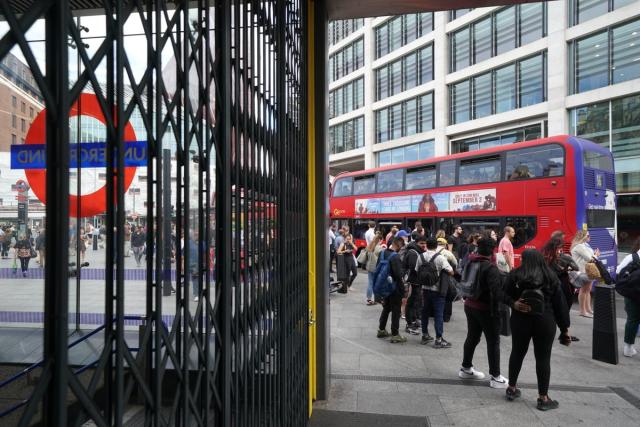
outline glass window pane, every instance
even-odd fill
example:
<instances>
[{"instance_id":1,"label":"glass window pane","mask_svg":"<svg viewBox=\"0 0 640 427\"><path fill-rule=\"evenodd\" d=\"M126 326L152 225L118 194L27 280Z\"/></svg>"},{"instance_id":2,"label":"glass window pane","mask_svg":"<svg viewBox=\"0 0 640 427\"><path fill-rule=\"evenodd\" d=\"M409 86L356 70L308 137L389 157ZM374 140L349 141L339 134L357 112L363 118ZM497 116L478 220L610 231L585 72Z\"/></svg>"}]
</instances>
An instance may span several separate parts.
<instances>
[{"instance_id":1,"label":"glass window pane","mask_svg":"<svg viewBox=\"0 0 640 427\"><path fill-rule=\"evenodd\" d=\"M417 55L417 52L415 52L410 54L403 58L404 64L404 85L403 90L407 90L412 88L418 85Z\"/></svg>"},{"instance_id":2,"label":"glass window pane","mask_svg":"<svg viewBox=\"0 0 640 427\"><path fill-rule=\"evenodd\" d=\"M336 126L335 127L335 141L336 153L339 153L344 151L345 150L344 141L344 134L343 127L342 125L338 125Z\"/></svg>"},{"instance_id":3,"label":"glass window pane","mask_svg":"<svg viewBox=\"0 0 640 427\"><path fill-rule=\"evenodd\" d=\"M420 75L419 79L418 84L423 84L432 80L433 78L433 67L432 44L419 51L420 60L420 69L419 71Z\"/></svg>"},{"instance_id":4,"label":"glass window pane","mask_svg":"<svg viewBox=\"0 0 640 427\"><path fill-rule=\"evenodd\" d=\"M418 18L417 14L409 14L404 16L405 22L405 41L403 44L409 43L418 38Z\"/></svg>"},{"instance_id":5,"label":"glass window pane","mask_svg":"<svg viewBox=\"0 0 640 427\"><path fill-rule=\"evenodd\" d=\"M383 99L389 96L388 67L384 66L376 71L377 89L377 100Z\"/></svg>"},{"instance_id":6,"label":"glass window pane","mask_svg":"<svg viewBox=\"0 0 640 427\"><path fill-rule=\"evenodd\" d=\"M478 63L490 58L492 55L491 16L474 24L474 63Z\"/></svg>"},{"instance_id":7,"label":"glass window pane","mask_svg":"<svg viewBox=\"0 0 640 427\"><path fill-rule=\"evenodd\" d=\"M602 103L581 107L574 109L571 114L572 126L573 134L600 144L609 149L609 102L602 102Z\"/></svg>"},{"instance_id":8,"label":"glass window pane","mask_svg":"<svg viewBox=\"0 0 640 427\"><path fill-rule=\"evenodd\" d=\"M389 24L390 30L390 45L389 50L392 51L397 49L402 46L402 17L396 17L391 20Z\"/></svg>"},{"instance_id":9,"label":"glass window pane","mask_svg":"<svg viewBox=\"0 0 640 427\"><path fill-rule=\"evenodd\" d=\"M543 66L543 58L542 54L519 62L519 84L520 88L519 101L519 107L523 107L539 103L544 101Z\"/></svg>"},{"instance_id":10,"label":"glass window pane","mask_svg":"<svg viewBox=\"0 0 640 427\"><path fill-rule=\"evenodd\" d=\"M640 95L636 95L625 98L612 100L612 152L616 158L635 157L640 156Z\"/></svg>"},{"instance_id":11,"label":"glass window pane","mask_svg":"<svg viewBox=\"0 0 640 427\"><path fill-rule=\"evenodd\" d=\"M469 81L465 80L452 86L452 98L451 102L452 108L452 118L454 124L470 120L470 99Z\"/></svg>"},{"instance_id":12,"label":"glass window pane","mask_svg":"<svg viewBox=\"0 0 640 427\"><path fill-rule=\"evenodd\" d=\"M468 184L494 182L500 181L501 177L501 162L499 157L489 160L484 160L462 161L460 167L459 183L463 185Z\"/></svg>"},{"instance_id":13,"label":"glass window pane","mask_svg":"<svg viewBox=\"0 0 640 427\"><path fill-rule=\"evenodd\" d=\"M402 191L402 184L403 172L402 168L397 170L388 171L382 172L378 172L378 193L387 193L391 191Z\"/></svg>"},{"instance_id":14,"label":"glass window pane","mask_svg":"<svg viewBox=\"0 0 640 427\"><path fill-rule=\"evenodd\" d=\"M633 3L638 0L613 0L614 9L618 9L625 6L629 5Z\"/></svg>"},{"instance_id":15,"label":"glass window pane","mask_svg":"<svg viewBox=\"0 0 640 427\"><path fill-rule=\"evenodd\" d=\"M452 161L447 161L440 163L439 168L440 169L439 174L439 186L441 187L446 186L450 186L455 184L455 160L450 160Z\"/></svg>"},{"instance_id":16,"label":"glass window pane","mask_svg":"<svg viewBox=\"0 0 640 427\"><path fill-rule=\"evenodd\" d=\"M640 20L638 20L613 29L612 75L614 84L625 81L640 78Z\"/></svg>"},{"instance_id":17,"label":"glass window pane","mask_svg":"<svg viewBox=\"0 0 640 427\"><path fill-rule=\"evenodd\" d=\"M432 12L428 12L426 13L421 13L419 14L420 18L420 36L426 35L426 34L430 33L433 29L433 14Z\"/></svg>"},{"instance_id":18,"label":"glass window pane","mask_svg":"<svg viewBox=\"0 0 640 427\"><path fill-rule=\"evenodd\" d=\"M405 111L405 117L404 121L405 129L404 135L414 135L417 131L418 120L417 117L417 99L416 98L408 100L404 103Z\"/></svg>"},{"instance_id":19,"label":"glass window pane","mask_svg":"<svg viewBox=\"0 0 640 427\"><path fill-rule=\"evenodd\" d=\"M495 26L496 48L496 54L501 54L509 51L515 48L516 37L515 18L515 7L511 6L495 14Z\"/></svg>"},{"instance_id":20,"label":"glass window pane","mask_svg":"<svg viewBox=\"0 0 640 427\"><path fill-rule=\"evenodd\" d=\"M515 64L513 64L499 69L495 71L495 79L496 113L506 112L516 108L516 103Z\"/></svg>"},{"instance_id":21,"label":"glass window pane","mask_svg":"<svg viewBox=\"0 0 640 427\"><path fill-rule=\"evenodd\" d=\"M455 33L454 33L451 39L451 45L452 71L457 71L469 66L470 43L469 28L465 28Z\"/></svg>"},{"instance_id":22,"label":"glass window pane","mask_svg":"<svg viewBox=\"0 0 640 427\"><path fill-rule=\"evenodd\" d=\"M473 79L474 89L474 119L487 116L492 114L492 104L491 100L492 90L492 84L491 73L488 73L478 76Z\"/></svg>"},{"instance_id":23,"label":"glass window pane","mask_svg":"<svg viewBox=\"0 0 640 427\"><path fill-rule=\"evenodd\" d=\"M336 180L334 184L333 191L333 195L337 197L340 196L348 196L352 194L352 187L353 183L352 178L341 178Z\"/></svg>"},{"instance_id":24,"label":"glass window pane","mask_svg":"<svg viewBox=\"0 0 640 427\"><path fill-rule=\"evenodd\" d=\"M436 167L428 167L430 168L411 169L407 171L405 188L408 190L424 189L429 188L434 188L436 185Z\"/></svg>"},{"instance_id":25,"label":"glass window pane","mask_svg":"<svg viewBox=\"0 0 640 427\"><path fill-rule=\"evenodd\" d=\"M344 104L345 113L353 110L353 87L351 83L344 86L343 90L344 94L344 100L345 106Z\"/></svg>"},{"instance_id":26,"label":"glass window pane","mask_svg":"<svg viewBox=\"0 0 640 427\"><path fill-rule=\"evenodd\" d=\"M517 180L541 177L558 176L563 175L564 163L564 151L561 146L553 145L534 147L508 151L506 161L506 179L511 180Z\"/></svg>"},{"instance_id":27,"label":"glass window pane","mask_svg":"<svg viewBox=\"0 0 640 427\"><path fill-rule=\"evenodd\" d=\"M397 104L392 106L390 110L391 114L390 122L391 126L390 125L391 131L391 139L396 139L402 137L402 104Z\"/></svg>"},{"instance_id":28,"label":"glass window pane","mask_svg":"<svg viewBox=\"0 0 640 427\"><path fill-rule=\"evenodd\" d=\"M364 80L365 79L361 78L355 82L355 104L354 108L358 109L364 106Z\"/></svg>"},{"instance_id":29,"label":"glass window pane","mask_svg":"<svg viewBox=\"0 0 640 427\"><path fill-rule=\"evenodd\" d=\"M362 37L355 42L355 51L354 55L355 67L354 69L358 69L364 66L364 41Z\"/></svg>"},{"instance_id":30,"label":"glass window pane","mask_svg":"<svg viewBox=\"0 0 640 427\"><path fill-rule=\"evenodd\" d=\"M390 69L390 95L394 95L402 92L402 62L403 61L399 60L391 64Z\"/></svg>"},{"instance_id":31,"label":"glass window pane","mask_svg":"<svg viewBox=\"0 0 640 427\"><path fill-rule=\"evenodd\" d=\"M498 135L488 136L479 138L478 143L478 149L483 149L490 148L502 145L501 137L498 133Z\"/></svg>"},{"instance_id":32,"label":"glass window pane","mask_svg":"<svg viewBox=\"0 0 640 427\"><path fill-rule=\"evenodd\" d=\"M336 115L340 115L344 113L344 100L342 88L336 90L335 105Z\"/></svg>"},{"instance_id":33,"label":"glass window pane","mask_svg":"<svg viewBox=\"0 0 640 427\"><path fill-rule=\"evenodd\" d=\"M544 25L544 3L531 3L520 5L520 13L519 17L520 27L520 45L524 45L537 40L543 37Z\"/></svg>"},{"instance_id":34,"label":"glass window pane","mask_svg":"<svg viewBox=\"0 0 640 427\"><path fill-rule=\"evenodd\" d=\"M392 163L395 164L403 163L404 161L404 149L401 147L392 150Z\"/></svg>"},{"instance_id":35,"label":"glass window pane","mask_svg":"<svg viewBox=\"0 0 640 427\"><path fill-rule=\"evenodd\" d=\"M391 152L390 150L387 150L379 152L378 157L378 166L383 166L390 165L391 163Z\"/></svg>"},{"instance_id":36,"label":"glass window pane","mask_svg":"<svg viewBox=\"0 0 640 427\"><path fill-rule=\"evenodd\" d=\"M435 153L434 145L434 141L432 140L433 141L429 141L421 143L419 149L419 158L422 159L426 159L434 157Z\"/></svg>"},{"instance_id":37,"label":"glass window pane","mask_svg":"<svg viewBox=\"0 0 640 427\"><path fill-rule=\"evenodd\" d=\"M369 176L362 177L358 177L354 179L353 190L353 195L370 194L375 193L375 178L374 174Z\"/></svg>"},{"instance_id":38,"label":"glass window pane","mask_svg":"<svg viewBox=\"0 0 640 427\"><path fill-rule=\"evenodd\" d=\"M429 131L433 129L433 92L428 94L424 95L419 98L419 127L418 132L425 132Z\"/></svg>"},{"instance_id":39,"label":"glass window pane","mask_svg":"<svg viewBox=\"0 0 640 427\"><path fill-rule=\"evenodd\" d=\"M521 247L533 239L536 235L536 217L506 217L506 224L514 228L515 232L515 235L512 242L514 248L518 248Z\"/></svg>"},{"instance_id":40,"label":"glass window pane","mask_svg":"<svg viewBox=\"0 0 640 427\"><path fill-rule=\"evenodd\" d=\"M332 118L336 116L335 111L335 100L334 102L335 95L335 91L331 91L329 95L328 103L329 117L330 118Z\"/></svg>"},{"instance_id":41,"label":"glass window pane","mask_svg":"<svg viewBox=\"0 0 640 427\"><path fill-rule=\"evenodd\" d=\"M541 127L540 125L533 125L535 126L531 126L524 129L524 141L529 141L537 139L542 138L542 134Z\"/></svg>"},{"instance_id":42,"label":"glass window pane","mask_svg":"<svg viewBox=\"0 0 640 427\"><path fill-rule=\"evenodd\" d=\"M579 24L586 21L608 13L608 0L574 0L577 1L577 20Z\"/></svg>"},{"instance_id":43,"label":"glass window pane","mask_svg":"<svg viewBox=\"0 0 640 427\"><path fill-rule=\"evenodd\" d=\"M344 129L345 147L345 151L347 151L351 150L355 148L355 142L353 124L353 120L352 122L351 120L344 123Z\"/></svg>"},{"instance_id":44,"label":"glass window pane","mask_svg":"<svg viewBox=\"0 0 640 427\"><path fill-rule=\"evenodd\" d=\"M378 143L387 141L389 139L388 132L388 109L383 109L376 112L376 122L377 136L376 138Z\"/></svg>"},{"instance_id":45,"label":"glass window pane","mask_svg":"<svg viewBox=\"0 0 640 427\"><path fill-rule=\"evenodd\" d=\"M604 32L579 41L576 46L576 68L575 72L577 87L577 92L581 92L609 85L608 52L608 32Z\"/></svg>"},{"instance_id":46,"label":"glass window pane","mask_svg":"<svg viewBox=\"0 0 640 427\"><path fill-rule=\"evenodd\" d=\"M379 58L385 55L389 52L388 45L388 26L389 25L385 24L376 29L376 58Z\"/></svg>"},{"instance_id":47,"label":"glass window pane","mask_svg":"<svg viewBox=\"0 0 640 427\"><path fill-rule=\"evenodd\" d=\"M515 143L522 140L522 136L519 136L523 133L519 131L510 131L512 132L505 133L500 135L500 145L506 145ZM482 146L479 148L483 148Z\"/></svg>"},{"instance_id":48,"label":"glass window pane","mask_svg":"<svg viewBox=\"0 0 640 427\"><path fill-rule=\"evenodd\" d=\"M409 162L419 160L419 144L411 144L413 145L405 146L404 148L405 152L404 153L404 160L405 162Z\"/></svg>"}]
</instances>

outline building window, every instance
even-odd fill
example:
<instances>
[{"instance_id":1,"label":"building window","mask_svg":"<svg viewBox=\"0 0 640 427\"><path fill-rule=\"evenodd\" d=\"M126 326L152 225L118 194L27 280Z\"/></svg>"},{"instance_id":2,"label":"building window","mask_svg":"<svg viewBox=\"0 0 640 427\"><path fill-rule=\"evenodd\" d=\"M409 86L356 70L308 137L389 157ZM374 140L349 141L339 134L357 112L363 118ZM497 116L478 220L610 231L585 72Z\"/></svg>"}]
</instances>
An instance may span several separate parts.
<instances>
[{"instance_id":1,"label":"building window","mask_svg":"<svg viewBox=\"0 0 640 427\"><path fill-rule=\"evenodd\" d=\"M434 157L434 140L427 141L378 152L377 157L379 167L395 164L427 159ZM422 176L425 174L417 174L411 175L412 179L410 181L410 174L407 172L407 189L417 189L416 184L425 180L430 180L430 176ZM435 186L435 168L432 172L433 176L433 186Z\"/></svg>"},{"instance_id":2,"label":"building window","mask_svg":"<svg viewBox=\"0 0 640 427\"><path fill-rule=\"evenodd\" d=\"M17 116L14 114L12 114L12 127L15 128L17 127Z\"/></svg>"},{"instance_id":3,"label":"building window","mask_svg":"<svg viewBox=\"0 0 640 427\"><path fill-rule=\"evenodd\" d=\"M576 25L587 21L634 3L635 0L572 0L569 2L570 6L569 19L570 25Z\"/></svg>"},{"instance_id":4,"label":"building window","mask_svg":"<svg viewBox=\"0 0 640 427\"><path fill-rule=\"evenodd\" d=\"M346 20L331 21L328 26L328 38L330 45L334 45L351 34L364 26L364 19L348 19Z\"/></svg>"},{"instance_id":5,"label":"building window","mask_svg":"<svg viewBox=\"0 0 640 427\"><path fill-rule=\"evenodd\" d=\"M572 88L574 94L634 79L640 78L640 20L636 20L606 30L572 42L571 54L574 72Z\"/></svg>"},{"instance_id":6,"label":"building window","mask_svg":"<svg viewBox=\"0 0 640 427\"><path fill-rule=\"evenodd\" d=\"M333 118L360 108L364 106L364 78L362 77L333 90L329 94L329 117Z\"/></svg>"},{"instance_id":7,"label":"building window","mask_svg":"<svg viewBox=\"0 0 640 427\"><path fill-rule=\"evenodd\" d=\"M12 94L12 105L14 108L17 107L17 100L16 96L13 96Z\"/></svg>"},{"instance_id":8,"label":"building window","mask_svg":"<svg viewBox=\"0 0 640 427\"><path fill-rule=\"evenodd\" d=\"M547 11L545 2L512 6L502 9L468 25L451 34L449 38L450 58L450 72L458 71L470 65L476 64L493 57L530 43L546 36Z\"/></svg>"},{"instance_id":9,"label":"building window","mask_svg":"<svg viewBox=\"0 0 640 427\"><path fill-rule=\"evenodd\" d=\"M473 151L486 148L511 144L518 142L538 139L544 137L541 124L533 125L512 129L496 133L468 138L451 142L451 154Z\"/></svg>"},{"instance_id":10,"label":"building window","mask_svg":"<svg viewBox=\"0 0 640 427\"><path fill-rule=\"evenodd\" d=\"M429 131L433 129L433 91L429 93L413 98L404 101L376 111L376 143L381 143L386 141Z\"/></svg>"},{"instance_id":11,"label":"building window","mask_svg":"<svg viewBox=\"0 0 640 427\"><path fill-rule=\"evenodd\" d=\"M450 106L450 123L455 124L539 103L546 101L546 61L545 51L534 56L520 60L513 64L493 70L488 73L463 80L449 86ZM469 88L473 83L473 91ZM495 95L492 100L492 91Z\"/></svg>"},{"instance_id":12,"label":"building window","mask_svg":"<svg viewBox=\"0 0 640 427\"><path fill-rule=\"evenodd\" d=\"M386 21L375 29L375 45L376 59L381 57L433 31L433 13L423 13L403 15L394 17Z\"/></svg>"},{"instance_id":13,"label":"building window","mask_svg":"<svg viewBox=\"0 0 640 427\"><path fill-rule=\"evenodd\" d=\"M21 131L24 132L26 131L26 123L25 119L21 119Z\"/></svg>"},{"instance_id":14,"label":"building window","mask_svg":"<svg viewBox=\"0 0 640 427\"><path fill-rule=\"evenodd\" d=\"M21 102L21 111L22 113L26 113L26 106L25 102Z\"/></svg>"},{"instance_id":15,"label":"building window","mask_svg":"<svg viewBox=\"0 0 640 427\"><path fill-rule=\"evenodd\" d=\"M467 14L473 10L473 8L469 8L465 9L449 10L449 21L452 21L461 17Z\"/></svg>"},{"instance_id":16,"label":"building window","mask_svg":"<svg viewBox=\"0 0 640 427\"><path fill-rule=\"evenodd\" d=\"M33 118L34 114L34 110L33 107L30 107L30 118Z\"/></svg>"},{"instance_id":17,"label":"building window","mask_svg":"<svg viewBox=\"0 0 640 427\"><path fill-rule=\"evenodd\" d=\"M408 54L393 62L387 64L375 70L376 82L376 100L380 100L413 88L426 83L433 79L433 47L431 44Z\"/></svg>"},{"instance_id":18,"label":"building window","mask_svg":"<svg viewBox=\"0 0 640 427\"><path fill-rule=\"evenodd\" d=\"M334 154L359 148L364 146L364 117L361 116L338 124L330 127L329 132L330 143L331 149L331 153Z\"/></svg>"},{"instance_id":19,"label":"building window","mask_svg":"<svg viewBox=\"0 0 640 427\"><path fill-rule=\"evenodd\" d=\"M12 134L12 145L16 145L17 141L17 136L14 134Z\"/></svg>"},{"instance_id":20,"label":"building window","mask_svg":"<svg viewBox=\"0 0 640 427\"><path fill-rule=\"evenodd\" d=\"M337 80L364 66L364 45L362 37L334 53L329 60L329 72L331 77L331 81Z\"/></svg>"}]
</instances>

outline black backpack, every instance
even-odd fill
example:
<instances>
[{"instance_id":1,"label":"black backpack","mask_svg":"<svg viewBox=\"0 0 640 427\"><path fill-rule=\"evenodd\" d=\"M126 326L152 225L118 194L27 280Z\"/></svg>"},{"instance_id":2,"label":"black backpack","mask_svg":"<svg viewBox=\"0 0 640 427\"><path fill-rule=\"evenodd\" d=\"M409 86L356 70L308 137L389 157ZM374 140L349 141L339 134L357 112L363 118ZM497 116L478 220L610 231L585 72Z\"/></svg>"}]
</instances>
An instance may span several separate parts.
<instances>
[{"instance_id":1,"label":"black backpack","mask_svg":"<svg viewBox=\"0 0 640 427\"><path fill-rule=\"evenodd\" d=\"M459 296L465 298L477 299L480 295L480 288L478 278L478 273L483 262L468 262L462 272L460 280L455 285Z\"/></svg>"},{"instance_id":2,"label":"black backpack","mask_svg":"<svg viewBox=\"0 0 640 427\"><path fill-rule=\"evenodd\" d=\"M438 284L439 280L439 276L437 268L434 261L437 256L441 255L439 251L431 257L431 259L427 261L423 253L419 254L422 262L417 270L417 279L419 284L426 287L430 287Z\"/></svg>"},{"instance_id":3,"label":"black backpack","mask_svg":"<svg viewBox=\"0 0 640 427\"><path fill-rule=\"evenodd\" d=\"M618 293L623 296L631 299L640 304L640 258L637 253L633 253L631 263L624 267L617 276L616 284L615 288Z\"/></svg>"}]
</instances>

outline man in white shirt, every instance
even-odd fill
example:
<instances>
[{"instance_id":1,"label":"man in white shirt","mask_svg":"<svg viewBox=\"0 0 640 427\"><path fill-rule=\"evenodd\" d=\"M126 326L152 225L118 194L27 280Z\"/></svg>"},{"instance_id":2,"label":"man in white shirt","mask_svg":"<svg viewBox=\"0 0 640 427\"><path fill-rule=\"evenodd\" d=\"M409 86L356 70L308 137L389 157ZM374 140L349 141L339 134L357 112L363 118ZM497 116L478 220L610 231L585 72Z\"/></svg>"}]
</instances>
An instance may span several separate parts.
<instances>
[{"instance_id":1,"label":"man in white shirt","mask_svg":"<svg viewBox=\"0 0 640 427\"><path fill-rule=\"evenodd\" d=\"M627 357L632 357L638 353L634 346L639 324L640 326L640 305L636 300L625 297L624 300L624 307L627 314L627 319L625 324L624 343L623 355ZM634 262L634 258L640 257L640 237L634 243L631 254L627 255L617 267L616 272L619 275L623 269L633 262Z\"/></svg>"},{"instance_id":2,"label":"man in white shirt","mask_svg":"<svg viewBox=\"0 0 640 427\"><path fill-rule=\"evenodd\" d=\"M421 344L425 345L434 340L428 333L429 312L433 313L436 335L434 348L450 348L451 344L443 338L444 308L445 310L446 296L440 294L440 281L436 279L435 283L421 283L423 295L422 320L422 337ZM423 263L428 263L432 259L437 271L437 277L439 278L441 274L448 274L451 276L455 273L452 267L444 256L437 252L437 240L434 238L427 238L427 250L418 257L415 268L416 272L420 272L420 268Z\"/></svg>"},{"instance_id":3,"label":"man in white shirt","mask_svg":"<svg viewBox=\"0 0 640 427\"><path fill-rule=\"evenodd\" d=\"M368 225L369 225L369 229L367 230L365 234L365 238L367 246L372 242L375 236L375 228L376 224L374 221L370 221Z\"/></svg>"}]
</instances>

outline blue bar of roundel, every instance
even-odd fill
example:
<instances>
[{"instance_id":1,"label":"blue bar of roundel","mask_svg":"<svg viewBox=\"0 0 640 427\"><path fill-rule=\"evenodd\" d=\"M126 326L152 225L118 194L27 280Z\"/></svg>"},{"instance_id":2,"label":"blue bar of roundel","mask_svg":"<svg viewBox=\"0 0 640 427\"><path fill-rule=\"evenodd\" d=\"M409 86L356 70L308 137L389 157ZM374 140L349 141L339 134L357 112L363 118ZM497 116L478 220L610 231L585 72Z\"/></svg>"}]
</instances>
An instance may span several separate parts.
<instances>
[{"instance_id":1,"label":"blue bar of roundel","mask_svg":"<svg viewBox=\"0 0 640 427\"><path fill-rule=\"evenodd\" d=\"M70 150L70 169L78 168L78 156L80 159L80 168L99 168L106 167L107 163L107 147L106 142L90 143L72 144ZM11 145L11 169L46 169L46 144L22 144L22 145ZM147 165L147 141L131 141L125 143L125 154L124 163L125 167L138 167Z\"/></svg>"}]
</instances>

